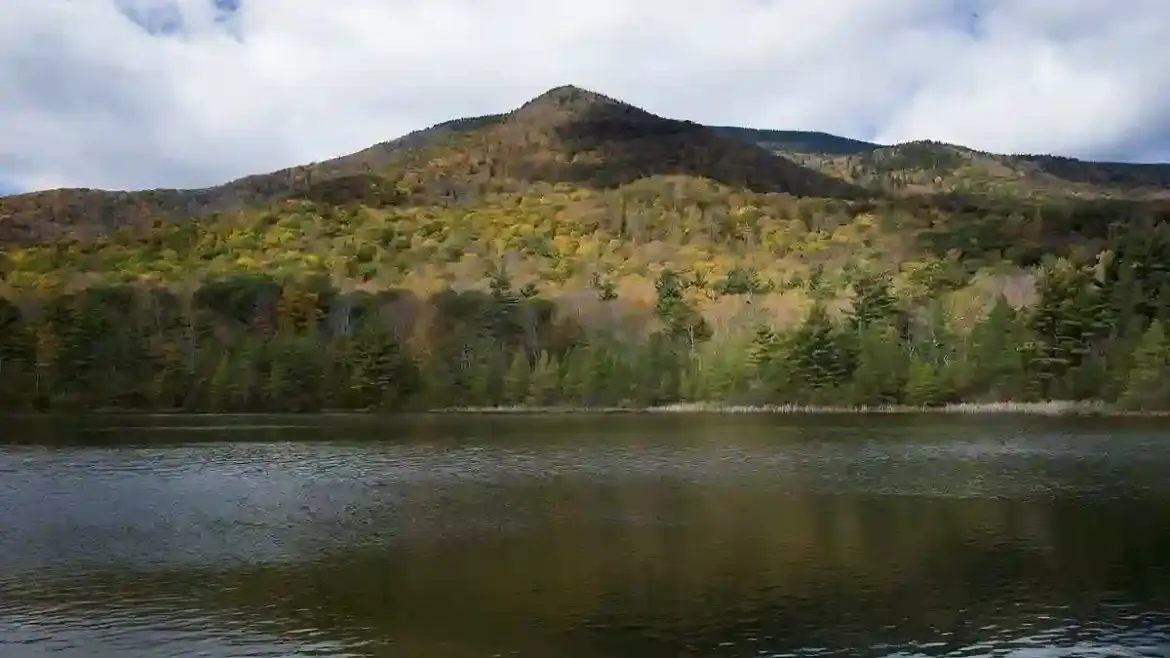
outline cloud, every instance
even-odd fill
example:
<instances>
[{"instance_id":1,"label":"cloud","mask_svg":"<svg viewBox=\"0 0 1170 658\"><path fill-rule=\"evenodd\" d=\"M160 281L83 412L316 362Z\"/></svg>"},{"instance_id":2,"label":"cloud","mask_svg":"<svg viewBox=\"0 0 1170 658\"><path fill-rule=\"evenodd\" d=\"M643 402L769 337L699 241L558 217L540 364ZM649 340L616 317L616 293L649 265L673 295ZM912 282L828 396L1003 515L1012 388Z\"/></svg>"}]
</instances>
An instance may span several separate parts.
<instances>
[{"instance_id":1,"label":"cloud","mask_svg":"<svg viewBox=\"0 0 1170 658\"><path fill-rule=\"evenodd\" d=\"M552 86L570 83L592 88L668 116L709 123L818 130L885 142L933 138L998 152L1048 152L1081 157L1170 160L1170 15L1163 0L719 0L347 0L331 4L305 0L4 0L0 52L0 185L28 190L65 186L131 188L210 185L243 175L341 155L449 118L507 110Z\"/></svg>"}]
</instances>

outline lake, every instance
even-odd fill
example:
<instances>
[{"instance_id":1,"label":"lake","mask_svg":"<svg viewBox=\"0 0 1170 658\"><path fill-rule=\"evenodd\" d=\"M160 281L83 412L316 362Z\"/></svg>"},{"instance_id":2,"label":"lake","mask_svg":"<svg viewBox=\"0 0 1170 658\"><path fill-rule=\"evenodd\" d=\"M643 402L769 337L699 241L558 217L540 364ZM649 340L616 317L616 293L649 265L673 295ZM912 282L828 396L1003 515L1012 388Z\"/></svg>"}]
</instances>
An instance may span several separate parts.
<instances>
[{"instance_id":1,"label":"lake","mask_svg":"<svg viewBox=\"0 0 1170 658\"><path fill-rule=\"evenodd\" d=\"M593 416L239 417L116 417L0 420L0 657L6 658L82 658L293 656L493 657L986 656L1045 658L1080 656L1170 656L1170 419L1086 419L994 416L817 416L618 414Z\"/></svg>"}]
</instances>

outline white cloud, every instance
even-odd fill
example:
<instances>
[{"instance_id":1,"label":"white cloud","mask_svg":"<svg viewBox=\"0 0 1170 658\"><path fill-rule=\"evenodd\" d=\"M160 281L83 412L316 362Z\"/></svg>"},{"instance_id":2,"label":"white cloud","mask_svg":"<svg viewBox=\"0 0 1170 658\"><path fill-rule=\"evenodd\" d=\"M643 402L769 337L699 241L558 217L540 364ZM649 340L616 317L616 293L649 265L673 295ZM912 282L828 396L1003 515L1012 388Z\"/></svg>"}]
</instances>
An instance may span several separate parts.
<instances>
[{"instance_id":1,"label":"white cloud","mask_svg":"<svg viewBox=\"0 0 1170 658\"><path fill-rule=\"evenodd\" d=\"M210 185L238 176L340 155L446 119L509 109L550 87L570 83L595 89L666 115L710 123L821 130L882 141L931 138L997 151L1051 152L1086 157L1170 158L1170 25L1164 0L817 0L592 0L584 3L561 0L241 0L239 11L225 15L212 0L4 0L0 20L0 184L26 189L72 186L127 188ZM181 31L152 36L125 14L161 25L181 17Z\"/></svg>"}]
</instances>

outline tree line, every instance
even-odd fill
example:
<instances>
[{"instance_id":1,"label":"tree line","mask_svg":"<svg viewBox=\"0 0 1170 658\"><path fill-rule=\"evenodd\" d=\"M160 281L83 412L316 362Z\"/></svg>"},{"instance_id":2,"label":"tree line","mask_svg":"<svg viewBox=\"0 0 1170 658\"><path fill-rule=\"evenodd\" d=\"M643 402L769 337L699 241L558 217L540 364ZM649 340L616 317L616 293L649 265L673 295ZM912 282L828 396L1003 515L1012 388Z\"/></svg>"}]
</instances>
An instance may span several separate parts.
<instances>
[{"instance_id":1,"label":"tree line","mask_svg":"<svg viewBox=\"0 0 1170 658\"><path fill-rule=\"evenodd\" d=\"M208 282L187 290L122 283L0 297L0 407L7 411L117 409L225 412L391 411L508 405L638 407L684 402L850 406L901 405L929 406L960 402L1097 400L1136 410L1170 409L1170 260L1155 240L1121 238L1099 257L1052 260L1039 269L1036 303L1017 309L1002 297L974 319L953 317L939 299L900 299L887 272L859 272L851 283L851 300L842 313L816 295L801 320L789 326L757 326L718 335L685 293L698 282L667 268L657 276L652 329L633 333L604 325L587 327L529 285L517 291L502 265L489 272L486 290L446 290L425 299L403 291L341 291L323 276L280 280L265 275L241 275ZM610 284L597 278L594 291L602 309L620 297ZM725 285L724 294L752 294L752 285Z\"/></svg>"}]
</instances>

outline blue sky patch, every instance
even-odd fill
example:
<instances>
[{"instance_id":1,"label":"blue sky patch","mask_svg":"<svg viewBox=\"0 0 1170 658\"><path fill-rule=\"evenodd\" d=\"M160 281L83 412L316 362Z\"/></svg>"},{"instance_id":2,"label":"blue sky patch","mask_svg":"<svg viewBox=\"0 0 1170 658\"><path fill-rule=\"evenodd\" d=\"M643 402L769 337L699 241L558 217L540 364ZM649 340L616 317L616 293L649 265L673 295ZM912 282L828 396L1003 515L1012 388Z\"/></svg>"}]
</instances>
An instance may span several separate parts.
<instances>
[{"instance_id":1,"label":"blue sky patch","mask_svg":"<svg viewBox=\"0 0 1170 658\"><path fill-rule=\"evenodd\" d=\"M152 3L146 6L132 0L116 0L116 4L121 14L134 23L152 35L165 36L176 34L182 31L183 19L181 12L175 4L169 2L163 3Z\"/></svg>"},{"instance_id":2,"label":"blue sky patch","mask_svg":"<svg viewBox=\"0 0 1170 658\"><path fill-rule=\"evenodd\" d=\"M114 0L121 14L150 34L157 36L170 36L182 33L185 26L183 15L176 2L165 0L150 2L143 2L139 0ZM206 0L217 10L216 23L225 23L240 10L244 0Z\"/></svg>"}]
</instances>

